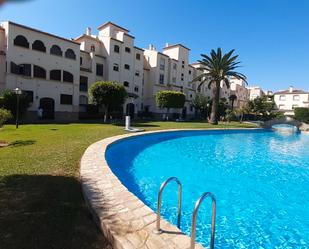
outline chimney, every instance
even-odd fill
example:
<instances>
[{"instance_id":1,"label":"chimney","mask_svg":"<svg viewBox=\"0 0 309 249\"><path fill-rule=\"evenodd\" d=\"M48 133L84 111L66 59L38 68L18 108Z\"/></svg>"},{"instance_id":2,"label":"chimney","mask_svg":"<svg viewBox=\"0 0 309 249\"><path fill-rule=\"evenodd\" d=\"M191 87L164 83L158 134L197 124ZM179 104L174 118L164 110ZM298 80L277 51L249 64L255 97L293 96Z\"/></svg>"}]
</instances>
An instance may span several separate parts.
<instances>
[{"instance_id":1,"label":"chimney","mask_svg":"<svg viewBox=\"0 0 309 249\"><path fill-rule=\"evenodd\" d=\"M88 27L86 29L86 35L91 36L91 29L92 28Z\"/></svg>"},{"instance_id":2,"label":"chimney","mask_svg":"<svg viewBox=\"0 0 309 249\"><path fill-rule=\"evenodd\" d=\"M149 44L149 50L152 50L153 45L151 44Z\"/></svg>"},{"instance_id":3,"label":"chimney","mask_svg":"<svg viewBox=\"0 0 309 249\"><path fill-rule=\"evenodd\" d=\"M289 92L292 93L293 93L293 86L290 86L289 88Z\"/></svg>"},{"instance_id":4,"label":"chimney","mask_svg":"<svg viewBox=\"0 0 309 249\"><path fill-rule=\"evenodd\" d=\"M169 47L169 43L166 42L165 45L165 47Z\"/></svg>"}]
</instances>

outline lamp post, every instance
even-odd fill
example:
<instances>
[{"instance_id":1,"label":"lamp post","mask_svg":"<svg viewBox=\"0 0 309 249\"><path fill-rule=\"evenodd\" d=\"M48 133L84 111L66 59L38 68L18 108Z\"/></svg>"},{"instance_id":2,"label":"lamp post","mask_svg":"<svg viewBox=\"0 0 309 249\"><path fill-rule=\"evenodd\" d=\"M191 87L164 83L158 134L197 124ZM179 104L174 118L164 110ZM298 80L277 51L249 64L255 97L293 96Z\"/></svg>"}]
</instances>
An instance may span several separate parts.
<instances>
[{"instance_id":1,"label":"lamp post","mask_svg":"<svg viewBox=\"0 0 309 249\"><path fill-rule=\"evenodd\" d=\"M207 104L206 107L207 105L206 112L206 117L208 121L208 116L209 112L208 111L210 104L208 102Z\"/></svg>"},{"instance_id":2,"label":"lamp post","mask_svg":"<svg viewBox=\"0 0 309 249\"><path fill-rule=\"evenodd\" d=\"M19 98L22 93L22 90L21 89L17 87L17 89L16 87L13 91L16 95L16 129L18 129L19 123Z\"/></svg>"}]
</instances>

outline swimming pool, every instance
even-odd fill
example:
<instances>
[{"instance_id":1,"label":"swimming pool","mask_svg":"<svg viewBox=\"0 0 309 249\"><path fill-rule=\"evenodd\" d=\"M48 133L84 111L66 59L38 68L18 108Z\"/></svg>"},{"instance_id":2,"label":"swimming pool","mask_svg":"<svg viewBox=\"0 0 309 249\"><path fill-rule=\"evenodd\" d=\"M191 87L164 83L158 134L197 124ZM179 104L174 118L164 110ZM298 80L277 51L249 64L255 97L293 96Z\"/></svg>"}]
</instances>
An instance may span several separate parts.
<instances>
[{"instance_id":1,"label":"swimming pool","mask_svg":"<svg viewBox=\"0 0 309 249\"><path fill-rule=\"evenodd\" d=\"M217 213L215 247L220 248L309 248L309 242L309 143L309 135L294 133L288 135L266 130L216 130L214 131L186 131L158 133L144 136L138 136L116 142L109 147L106 152L106 160L114 173L128 189L136 195L147 205L156 211L158 189L162 182L172 175L178 177L182 183L183 189L183 200L181 228L185 233L190 234L192 213L195 202L204 191L211 191L217 198ZM197 240L205 246L209 246L210 230L211 204L208 199L201 207L198 215ZM177 184L171 184L163 193L162 216L176 225L177 201Z\"/></svg>"}]
</instances>

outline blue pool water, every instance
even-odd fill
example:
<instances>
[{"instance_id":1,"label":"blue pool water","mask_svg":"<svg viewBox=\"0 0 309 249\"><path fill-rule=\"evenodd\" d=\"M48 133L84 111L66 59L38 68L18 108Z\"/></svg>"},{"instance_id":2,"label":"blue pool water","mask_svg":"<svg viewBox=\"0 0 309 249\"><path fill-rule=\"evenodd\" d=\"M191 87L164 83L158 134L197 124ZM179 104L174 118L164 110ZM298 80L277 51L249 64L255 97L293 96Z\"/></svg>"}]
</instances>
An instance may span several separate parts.
<instances>
[{"instance_id":1,"label":"blue pool water","mask_svg":"<svg viewBox=\"0 0 309 249\"><path fill-rule=\"evenodd\" d=\"M220 131L194 131L172 132L140 136L120 141L111 145L106 152L106 158L112 170L127 188L136 195L147 205L156 211L157 197L160 184L170 176L177 176L183 184L183 202L181 228L184 232L190 235L192 213L195 201L206 191L211 191L217 198L217 214L215 248L309 248L309 135L297 133L285 134L264 130L222 130ZM205 246L209 246L211 207L211 202L207 199L199 209L197 232L197 240ZM164 190L162 212L164 217L176 225L177 197L177 185L172 183Z\"/></svg>"}]
</instances>

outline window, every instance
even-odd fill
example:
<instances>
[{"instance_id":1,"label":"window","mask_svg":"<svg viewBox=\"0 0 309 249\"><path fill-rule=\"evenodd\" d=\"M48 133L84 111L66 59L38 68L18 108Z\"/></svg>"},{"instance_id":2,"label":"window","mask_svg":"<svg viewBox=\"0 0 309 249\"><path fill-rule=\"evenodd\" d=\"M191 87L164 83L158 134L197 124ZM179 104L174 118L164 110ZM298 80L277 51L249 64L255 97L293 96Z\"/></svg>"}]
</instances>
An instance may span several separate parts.
<instances>
[{"instance_id":1,"label":"window","mask_svg":"<svg viewBox=\"0 0 309 249\"><path fill-rule=\"evenodd\" d=\"M173 83L176 83L176 77L173 77L172 80Z\"/></svg>"},{"instance_id":2,"label":"window","mask_svg":"<svg viewBox=\"0 0 309 249\"><path fill-rule=\"evenodd\" d=\"M284 95L280 95L279 98L279 100L284 101L286 100L286 96Z\"/></svg>"},{"instance_id":3,"label":"window","mask_svg":"<svg viewBox=\"0 0 309 249\"><path fill-rule=\"evenodd\" d=\"M191 75L191 70L189 70L189 75Z\"/></svg>"},{"instance_id":4,"label":"window","mask_svg":"<svg viewBox=\"0 0 309 249\"><path fill-rule=\"evenodd\" d=\"M118 45L114 45L114 51L115 53L119 53L120 49Z\"/></svg>"},{"instance_id":5,"label":"window","mask_svg":"<svg viewBox=\"0 0 309 249\"><path fill-rule=\"evenodd\" d=\"M131 53L131 49L129 47L125 47L125 52L130 53Z\"/></svg>"},{"instance_id":6,"label":"window","mask_svg":"<svg viewBox=\"0 0 309 249\"><path fill-rule=\"evenodd\" d=\"M137 92L139 91L139 88L136 86L135 85L134 91Z\"/></svg>"},{"instance_id":7,"label":"window","mask_svg":"<svg viewBox=\"0 0 309 249\"><path fill-rule=\"evenodd\" d=\"M95 52L95 45L92 44L90 48L91 52Z\"/></svg>"},{"instance_id":8,"label":"window","mask_svg":"<svg viewBox=\"0 0 309 249\"><path fill-rule=\"evenodd\" d=\"M88 77L84 76L80 76L80 88L79 86L80 91L87 92L88 90Z\"/></svg>"},{"instance_id":9,"label":"window","mask_svg":"<svg viewBox=\"0 0 309 249\"><path fill-rule=\"evenodd\" d=\"M175 62L173 65L173 69L176 70L177 68L177 64Z\"/></svg>"},{"instance_id":10,"label":"window","mask_svg":"<svg viewBox=\"0 0 309 249\"><path fill-rule=\"evenodd\" d=\"M292 105L292 108L293 110L299 106L297 105Z\"/></svg>"},{"instance_id":11,"label":"window","mask_svg":"<svg viewBox=\"0 0 309 249\"><path fill-rule=\"evenodd\" d=\"M293 100L295 101L299 101L300 100L300 96L298 95L293 95Z\"/></svg>"},{"instance_id":12,"label":"window","mask_svg":"<svg viewBox=\"0 0 309 249\"><path fill-rule=\"evenodd\" d=\"M129 82L125 81L124 81L123 85L126 87L129 87Z\"/></svg>"},{"instance_id":13,"label":"window","mask_svg":"<svg viewBox=\"0 0 309 249\"><path fill-rule=\"evenodd\" d=\"M35 40L37 41L34 41L32 45L32 49L35 50L42 52L46 52L46 48L43 42L39 40Z\"/></svg>"},{"instance_id":14,"label":"window","mask_svg":"<svg viewBox=\"0 0 309 249\"><path fill-rule=\"evenodd\" d=\"M126 64L124 66L125 69L130 70L130 65Z\"/></svg>"},{"instance_id":15,"label":"window","mask_svg":"<svg viewBox=\"0 0 309 249\"><path fill-rule=\"evenodd\" d=\"M50 80L62 81L61 80L61 70L51 70L50 73Z\"/></svg>"},{"instance_id":16,"label":"window","mask_svg":"<svg viewBox=\"0 0 309 249\"><path fill-rule=\"evenodd\" d=\"M50 50L50 54L57 55L58 56L62 56L62 51L60 47L56 45L53 45Z\"/></svg>"},{"instance_id":17,"label":"window","mask_svg":"<svg viewBox=\"0 0 309 249\"><path fill-rule=\"evenodd\" d=\"M182 61L182 68L184 68L185 63L186 62Z\"/></svg>"},{"instance_id":18,"label":"window","mask_svg":"<svg viewBox=\"0 0 309 249\"><path fill-rule=\"evenodd\" d=\"M23 92L26 96L26 98L29 103L33 103L33 98L34 100L33 95L33 91L23 91Z\"/></svg>"},{"instance_id":19,"label":"window","mask_svg":"<svg viewBox=\"0 0 309 249\"><path fill-rule=\"evenodd\" d=\"M14 40L14 45L20 46L25 48L29 48L29 43L25 37L21 35L17 35Z\"/></svg>"},{"instance_id":20,"label":"window","mask_svg":"<svg viewBox=\"0 0 309 249\"><path fill-rule=\"evenodd\" d=\"M164 74L160 74L159 79L159 84L164 84Z\"/></svg>"},{"instance_id":21,"label":"window","mask_svg":"<svg viewBox=\"0 0 309 249\"><path fill-rule=\"evenodd\" d=\"M84 64L83 63L83 59L84 58L80 57L80 65Z\"/></svg>"},{"instance_id":22,"label":"window","mask_svg":"<svg viewBox=\"0 0 309 249\"><path fill-rule=\"evenodd\" d=\"M282 110L285 108L285 105L279 105L279 109Z\"/></svg>"},{"instance_id":23,"label":"window","mask_svg":"<svg viewBox=\"0 0 309 249\"><path fill-rule=\"evenodd\" d=\"M70 59L74 59L75 61L76 57L75 52L71 49L67 49L65 53L65 57Z\"/></svg>"},{"instance_id":24,"label":"window","mask_svg":"<svg viewBox=\"0 0 309 249\"><path fill-rule=\"evenodd\" d=\"M87 96L81 95L79 97L79 105L84 106L88 104L88 100Z\"/></svg>"},{"instance_id":25,"label":"window","mask_svg":"<svg viewBox=\"0 0 309 249\"><path fill-rule=\"evenodd\" d=\"M160 60L160 70L164 70L165 68L165 60L166 59L162 58Z\"/></svg>"},{"instance_id":26,"label":"window","mask_svg":"<svg viewBox=\"0 0 309 249\"><path fill-rule=\"evenodd\" d=\"M115 71L119 71L119 65L115 63L113 65L113 70Z\"/></svg>"},{"instance_id":27,"label":"window","mask_svg":"<svg viewBox=\"0 0 309 249\"><path fill-rule=\"evenodd\" d=\"M66 82L73 83L74 79L73 74L69 73L71 72L63 71L63 82Z\"/></svg>"},{"instance_id":28,"label":"window","mask_svg":"<svg viewBox=\"0 0 309 249\"><path fill-rule=\"evenodd\" d=\"M19 74L19 66L13 62L11 62L10 65L10 72L13 74Z\"/></svg>"},{"instance_id":29,"label":"window","mask_svg":"<svg viewBox=\"0 0 309 249\"><path fill-rule=\"evenodd\" d=\"M184 74L182 72L181 77L181 81L185 80L184 79Z\"/></svg>"},{"instance_id":30,"label":"window","mask_svg":"<svg viewBox=\"0 0 309 249\"><path fill-rule=\"evenodd\" d=\"M103 76L103 64L101 64L97 63L96 66L96 75L99 76Z\"/></svg>"},{"instance_id":31,"label":"window","mask_svg":"<svg viewBox=\"0 0 309 249\"><path fill-rule=\"evenodd\" d=\"M37 78L41 78L46 79L46 70L43 68L39 66L35 65L34 66L34 73L33 77Z\"/></svg>"},{"instance_id":32,"label":"window","mask_svg":"<svg viewBox=\"0 0 309 249\"><path fill-rule=\"evenodd\" d=\"M138 77L140 76L140 72L137 70L136 69L135 76L139 76Z\"/></svg>"},{"instance_id":33,"label":"window","mask_svg":"<svg viewBox=\"0 0 309 249\"><path fill-rule=\"evenodd\" d=\"M31 64L21 64L19 65L18 66L18 74L20 75L27 76L31 77Z\"/></svg>"},{"instance_id":34,"label":"window","mask_svg":"<svg viewBox=\"0 0 309 249\"><path fill-rule=\"evenodd\" d=\"M61 94L60 97L60 104L67 105L72 105L73 101L73 96L71 95L65 94Z\"/></svg>"},{"instance_id":35,"label":"window","mask_svg":"<svg viewBox=\"0 0 309 249\"><path fill-rule=\"evenodd\" d=\"M140 60L141 59L141 55L138 53L136 53L136 60Z\"/></svg>"}]
</instances>

